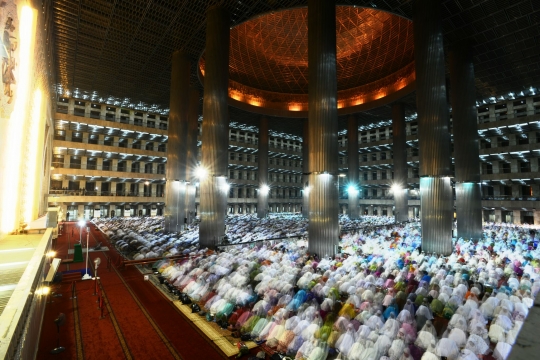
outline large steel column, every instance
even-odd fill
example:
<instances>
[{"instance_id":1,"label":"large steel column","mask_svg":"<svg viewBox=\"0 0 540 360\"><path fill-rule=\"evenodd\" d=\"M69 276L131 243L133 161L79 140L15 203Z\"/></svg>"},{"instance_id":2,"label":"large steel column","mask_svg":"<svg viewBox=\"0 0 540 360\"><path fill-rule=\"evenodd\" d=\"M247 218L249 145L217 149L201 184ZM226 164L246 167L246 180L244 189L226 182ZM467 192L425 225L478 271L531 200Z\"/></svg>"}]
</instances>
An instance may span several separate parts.
<instances>
[{"instance_id":1,"label":"large steel column","mask_svg":"<svg viewBox=\"0 0 540 360\"><path fill-rule=\"evenodd\" d=\"M339 209L337 185L338 170L337 111L336 31L336 15L335 0L308 0L308 40L309 86L308 90L309 148L310 191L309 198L309 225L308 229L309 239L308 251L316 253L320 256L333 255L336 251L339 235L338 213Z\"/></svg>"},{"instance_id":2,"label":"large steel column","mask_svg":"<svg viewBox=\"0 0 540 360\"><path fill-rule=\"evenodd\" d=\"M164 222L165 231L176 232L181 231L184 224L185 211L186 171L186 145L188 114L189 100L188 102L189 88L184 84L189 83L190 75L190 61L187 55L179 51L175 51L172 56L172 62L169 117L166 180Z\"/></svg>"},{"instance_id":3,"label":"large steel column","mask_svg":"<svg viewBox=\"0 0 540 360\"><path fill-rule=\"evenodd\" d=\"M186 146L186 177L189 182L186 188L185 205L185 216L189 225L195 218L196 210L196 185L199 180L195 176L195 171L198 161L197 159L198 153L197 143L198 131L199 106L200 94L198 90L192 88L189 93L189 99L188 120Z\"/></svg>"},{"instance_id":4,"label":"large steel column","mask_svg":"<svg viewBox=\"0 0 540 360\"><path fill-rule=\"evenodd\" d=\"M347 131L348 139L348 179L349 183L347 187L348 197L348 215L350 219L359 219L359 196L360 192L359 179L359 164L358 141L358 120L356 116L350 115L348 119L348 133Z\"/></svg>"},{"instance_id":5,"label":"large steel column","mask_svg":"<svg viewBox=\"0 0 540 360\"><path fill-rule=\"evenodd\" d=\"M302 180L303 185L302 194L302 218L309 218L309 190L310 192L309 182L309 122L306 118L303 122L302 152L302 169L303 173Z\"/></svg>"},{"instance_id":6,"label":"large steel column","mask_svg":"<svg viewBox=\"0 0 540 360\"><path fill-rule=\"evenodd\" d=\"M214 247L225 233L225 221L227 206L228 187L227 180L228 154L229 123L228 106L228 73L230 26L230 18L226 9L218 7L210 7L207 12L207 17L204 88L202 138L202 167L207 173L206 177L200 181L200 214L201 222L199 230L200 247Z\"/></svg>"},{"instance_id":7,"label":"large steel column","mask_svg":"<svg viewBox=\"0 0 540 360\"><path fill-rule=\"evenodd\" d=\"M440 0L415 0L413 21L414 27L414 37L418 119L420 160L420 178L422 241L422 250L429 252L434 252L447 255L452 252L452 223L453 215L450 160L449 116L446 95L445 68L443 41L440 14Z\"/></svg>"},{"instance_id":8,"label":"large steel column","mask_svg":"<svg viewBox=\"0 0 540 360\"><path fill-rule=\"evenodd\" d=\"M469 239L480 239L482 235L482 217L480 171L478 135L477 128L477 110L475 102L476 93L475 88L473 59L471 49L465 42L454 47L450 55L450 77L451 85L450 89L453 117L453 126L455 130L454 145L456 196L457 236Z\"/></svg>"},{"instance_id":9,"label":"large steel column","mask_svg":"<svg viewBox=\"0 0 540 360\"><path fill-rule=\"evenodd\" d=\"M268 174L268 158L269 144L268 146L269 137L268 120L265 116L260 118L258 145L258 176L259 186L257 192L257 214L258 218L263 218L267 216L268 210L268 202L270 187L269 189Z\"/></svg>"},{"instance_id":10,"label":"large steel column","mask_svg":"<svg viewBox=\"0 0 540 360\"><path fill-rule=\"evenodd\" d=\"M394 198L395 208L394 212L396 222L408 221L408 175L407 162L406 133L404 108L402 103L395 103L392 107L393 139L393 162L394 180L392 185Z\"/></svg>"}]
</instances>

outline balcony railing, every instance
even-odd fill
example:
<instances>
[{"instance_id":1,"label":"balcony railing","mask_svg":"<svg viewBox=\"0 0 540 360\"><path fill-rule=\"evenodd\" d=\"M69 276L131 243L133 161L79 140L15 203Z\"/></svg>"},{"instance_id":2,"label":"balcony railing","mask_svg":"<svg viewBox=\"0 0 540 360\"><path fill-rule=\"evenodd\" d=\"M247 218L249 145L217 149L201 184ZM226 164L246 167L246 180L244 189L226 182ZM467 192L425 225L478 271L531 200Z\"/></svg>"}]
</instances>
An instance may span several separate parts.
<instances>
[{"instance_id":1,"label":"balcony railing","mask_svg":"<svg viewBox=\"0 0 540 360\"><path fill-rule=\"evenodd\" d=\"M91 112L87 114L81 109L74 109L73 113L72 115L100 120L115 122L134 125L143 127L156 128L155 124L149 123L145 126L141 119L130 119L123 116L117 116L113 114L98 115ZM70 112L64 107L57 107L57 113L69 114ZM167 130L167 124L162 123L156 127L163 130Z\"/></svg>"},{"instance_id":2,"label":"balcony railing","mask_svg":"<svg viewBox=\"0 0 540 360\"><path fill-rule=\"evenodd\" d=\"M164 197L164 192L158 192L154 193L148 192L141 192L117 191L113 192L107 191L100 191L78 190L66 190L57 189L53 190L50 190L49 195L62 196L108 196L143 197Z\"/></svg>"},{"instance_id":3,"label":"balcony railing","mask_svg":"<svg viewBox=\"0 0 540 360\"><path fill-rule=\"evenodd\" d=\"M482 200L503 201L540 201L540 197L528 196L522 196L502 195L496 195L492 196L486 196L482 197Z\"/></svg>"},{"instance_id":4,"label":"balcony railing","mask_svg":"<svg viewBox=\"0 0 540 360\"><path fill-rule=\"evenodd\" d=\"M129 147L127 142L120 142L106 141L104 140L100 141L96 141L88 140L87 144L98 145L111 146L123 148L141 149L141 144L136 144L135 146ZM79 138L69 140L64 136L60 136L56 135L54 140L67 141L76 142L81 143L85 143L79 140ZM166 152L166 147L158 147L157 148L151 147L150 148L146 147L142 150L149 151Z\"/></svg>"},{"instance_id":5,"label":"balcony railing","mask_svg":"<svg viewBox=\"0 0 540 360\"><path fill-rule=\"evenodd\" d=\"M165 174L165 169L154 169L152 170L148 169L144 169L144 171L136 171L136 169L131 169L129 172L125 166L102 165L86 164L82 164L70 163L69 167L65 167L63 163L57 162L53 162L52 165L55 169L60 168L80 169L85 170L115 171L120 172L126 172L138 174ZM139 170L143 170L142 168Z\"/></svg>"}]
</instances>

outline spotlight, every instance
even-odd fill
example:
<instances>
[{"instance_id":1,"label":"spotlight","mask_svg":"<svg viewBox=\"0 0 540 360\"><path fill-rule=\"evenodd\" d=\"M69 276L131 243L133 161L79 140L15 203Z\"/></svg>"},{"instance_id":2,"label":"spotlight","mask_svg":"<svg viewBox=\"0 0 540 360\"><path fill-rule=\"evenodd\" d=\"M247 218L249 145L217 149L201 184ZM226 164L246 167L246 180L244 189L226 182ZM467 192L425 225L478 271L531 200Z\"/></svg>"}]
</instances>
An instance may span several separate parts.
<instances>
[{"instance_id":1,"label":"spotlight","mask_svg":"<svg viewBox=\"0 0 540 360\"><path fill-rule=\"evenodd\" d=\"M306 195L309 194L310 190L310 187L305 187L303 190Z\"/></svg>"},{"instance_id":2,"label":"spotlight","mask_svg":"<svg viewBox=\"0 0 540 360\"><path fill-rule=\"evenodd\" d=\"M270 188L269 186L265 184L266 185L262 185L259 191L260 191L262 195L266 195L270 192Z\"/></svg>"},{"instance_id":3,"label":"spotlight","mask_svg":"<svg viewBox=\"0 0 540 360\"><path fill-rule=\"evenodd\" d=\"M394 183L391 187L392 192L397 193L400 189L401 191L401 187L399 185L395 184Z\"/></svg>"},{"instance_id":4,"label":"spotlight","mask_svg":"<svg viewBox=\"0 0 540 360\"><path fill-rule=\"evenodd\" d=\"M80 220L78 223L79 226L82 227L86 225L84 224L86 224L84 220Z\"/></svg>"},{"instance_id":5,"label":"spotlight","mask_svg":"<svg viewBox=\"0 0 540 360\"><path fill-rule=\"evenodd\" d=\"M55 256L56 254L56 252L54 251L48 251L50 252L46 253L46 256L51 258Z\"/></svg>"},{"instance_id":6,"label":"spotlight","mask_svg":"<svg viewBox=\"0 0 540 360\"><path fill-rule=\"evenodd\" d=\"M348 194L353 195L357 193L358 191L355 186L351 185L349 185L347 189Z\"/></svg>"},{"instance_id":7,"label":"spotlight","mask_svg":"<svg viewBox=\"0 0 540 360\"><path fill-rule=\"evenodd\" d=\"M208 175L208 170L205 168L201 166L198 166L195 170L195 176L201 180L206 178Z\"/></svg>"}]
</instances>

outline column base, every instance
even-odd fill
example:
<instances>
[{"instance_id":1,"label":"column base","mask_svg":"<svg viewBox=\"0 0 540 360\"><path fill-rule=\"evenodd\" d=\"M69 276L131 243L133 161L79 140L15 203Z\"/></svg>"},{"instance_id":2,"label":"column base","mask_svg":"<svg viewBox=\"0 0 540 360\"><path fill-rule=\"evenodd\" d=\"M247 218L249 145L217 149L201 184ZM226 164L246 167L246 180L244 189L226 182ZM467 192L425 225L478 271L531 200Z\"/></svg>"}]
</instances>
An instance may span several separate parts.
<instances>
[{"instance_id":1,"label":"column base","mask_svg":"<svg viewBox=\"0 0 540 360\"><path fill-rule=\"evenodd\" d=\"M196 187L194 184L190 184L186 186L185 205L185 216L187 220L188 225L192 223L196 216Z\"/></svg>"},{"instance_id":2,"label":"column base","mask_svg":"<svg viewBox=\"0 0 540 360\"><path fill-rule=\"evenodd\" d=\"M408 189L399 189L394 191L394 196L395 208L394 210L395 222L404 222L409 219L408 206Z\"/></svg>"},{"instance_id":3,"label":"column base","mask_svg":"<svg viewBox=\"0 0 540 360\"><path fill-rule=\"evenodd\" d=\"M430 253L435 253L445 255L450 255L453 250L452 236L453 208L452 189L449 177L422 177L420 181L421 209L422 252Z\"/></svg>"},{"instance_id":4,"label":"column base","mask_svg":"<svg viewBox=\"0 0 540 360\"><path fill-rule=\"evenodd\" d=\"M262 219L263 218L267 217L268 213L269 206L268 203L268 198L269 198L268 194L260 194L259 192L258 196L257 209L257 217Z\"/></svg>"},{"instance_id":5,"label":"column base","mask_svg":"<svg viewBox=\"0 0 540 360\"><path fill-rule=\"evenodd\" d=\"M339 243L339 228L338 213L339 209L337 188L336 181L336 175L322 174L317 175L310 175L310 182L311 188L309 192L309 219L308 232L309 236L308 249L310 253L317 253L319 257L328 256L333 256L337 251L337 247Z\"/></svg>"},{"instance_id":6,"label":"column base","mask_svg":"<svg viewBox=\"0 0 540 360\"><path fill-rule=\"evenodd\" d=\"M359 202L359 192L357 191L348 194L348 213L349 219L354 220L359 219L360 215Z\"/></svg>"},{"instance_id":7,"label":"column base","mask_svg":"<svg viewBox=\"0 0 540 360\"><path fill-rule=\"evenodd\" d=\"M166 198L164 216L164 230L168 232L178 232L182 231L184 226L185 208L186 182L182 181L168 180L166 186Z\"/></svg>"},{"instance_id":8,"label":"column base","mask_svg":"<svg viewBox=\"0 0 540 360\"><path fill-rule=\"evenodd\" d=\"M483 234L482 225L481 187L479 183L467 182L469 183L456 183L456 206L457 228L457 236L466 239L481 239Z\"/></svg>"},{"instance_id":9,"label":"column base","mask_svg":"<svg viewBox=\"0 0 540 360\"><path fill-rule=\"evenodd\" d=\"M214 177L210 176L200 183L201 188L200 207L200 215L201 223L199 227L199 246L202 248L207 247L212 248L219 244L225 234L225 219L227 212L227 201L229 186L225 177Z\"/></svg>"}]
</instances>

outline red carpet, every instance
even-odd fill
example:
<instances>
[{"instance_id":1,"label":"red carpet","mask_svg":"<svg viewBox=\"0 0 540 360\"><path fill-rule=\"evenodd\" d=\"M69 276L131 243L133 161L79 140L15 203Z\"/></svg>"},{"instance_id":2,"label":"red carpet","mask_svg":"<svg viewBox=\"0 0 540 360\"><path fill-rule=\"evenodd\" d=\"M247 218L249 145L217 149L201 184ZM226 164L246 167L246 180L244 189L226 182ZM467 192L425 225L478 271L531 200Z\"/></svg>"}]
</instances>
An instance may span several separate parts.
<instances>
[{"instance_id":1,"label":"red carpet","mask_svg":"<svg viewBox=\"0 0 540 360\"><path fill-rule=\"evenodd\" d=\"M76 293L77 297L75 301L70 298L72 294L70 282L53 286L53 291L63 294L58 298L52 298L53 303L47 305L45 312L44 320L38 352L37 359L102 359L104 353L109 354L111 359L125 359L120 343L110 319L99 320L100 313L97 308L96 297L92 296L94 289L94 281L76 281ZM56 248L57 256L63 259L73 256L67 254L68 244L73 248L73 241L78 241L78 228L73 222L65 225L64 234L58 238ZM61 311L66 314L66 323L61 329L61 340L60 345L65 347L67 351L56 355L50 354L50 350L56 346L56 327L53 321ZM61 264L59 271L66 271L84 268L86 263ZM73 228L74 236L70 235Z\"/></svg>"},{"instance_id":2,"label":"red carpet","mask_svg":"<svg viewBox=\"0 0 540 360\"><path fill-rule=\"evenodd\" d=\"M99 285L104 296L104 319L99 319L101 314L97 302L97 296L93 296L95 280L76 281L77 297L75 301L71 299L71 284L65 283L53 286L53 292L62 293L63 297L51 298L53 302L47 305L38 351L38 359L197 359L220 359L224 357L220 351L214 348L212 343L197 331L151 283L144 281L142 274L133 266L121 271L107 270L107 257L111 256L113 265L119 256L102 234L91 225L90 247L94 246L96 240L109 247L109 252L90 252L90 267L93 268L93 260L100 256L102 262L98 269ZM79 227L73 222L65 224L63 233L59 238L56 245L57 257L65 259L74 255L67 255L68 248L73 248L74 242L79 242ZM65 352L55 355L49 353L56 345L56 326L53 322L60 312L66 313L66 324L60 328L60 345L66 348ZM59 271L67 271L85 268L84 263L61 264ZM83 244L86 239L86 231L82 231Z\"/></svg>"},{"instance_id":3,"label":"red carpet","mask_svg":"<svg viewBox=\"0 0 540 360\"><path fill-rule=\"evenodd\" d=\"M181 358L186 359L222 359L224 356L219 350L215 349L210 341L196 331L190 322L183 317L172 304L169 299L165 298L151 283L144 281L143 276L134 266L129 266L125 269L119 271L126 284L132 291L139 302L161 331L163 335L177 351ZM110 250L107 255L111 256L112 263L118 261L119 255L99 230L92 229L92 233L99 242L102 242L108 246ZM102 264L106 259L102 257Z\"/></svg>"}]
</instances>

